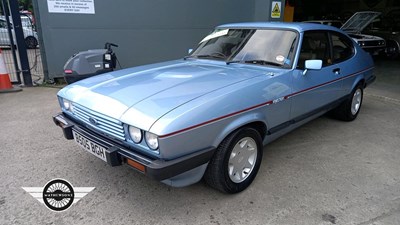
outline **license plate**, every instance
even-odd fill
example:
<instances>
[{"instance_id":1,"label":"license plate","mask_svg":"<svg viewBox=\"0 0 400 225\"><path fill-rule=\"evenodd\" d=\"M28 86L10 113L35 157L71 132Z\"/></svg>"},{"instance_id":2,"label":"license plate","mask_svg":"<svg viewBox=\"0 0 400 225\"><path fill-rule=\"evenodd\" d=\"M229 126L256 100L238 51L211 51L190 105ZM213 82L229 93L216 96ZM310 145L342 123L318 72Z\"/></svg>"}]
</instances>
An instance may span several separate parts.
<instances>
[{"instance_id":1,"label":"license plate","mask_svg":"<svg viewBox=\"0 0 400 225\"><path fill-rule=\"evenodd\" d=\"M73 130L73 134L75 142L81 147L85 150L99 158L106 162L107 162L106 155L106 148L92 141L86 137L79 133Z\"/></svg>"}]
</instances>

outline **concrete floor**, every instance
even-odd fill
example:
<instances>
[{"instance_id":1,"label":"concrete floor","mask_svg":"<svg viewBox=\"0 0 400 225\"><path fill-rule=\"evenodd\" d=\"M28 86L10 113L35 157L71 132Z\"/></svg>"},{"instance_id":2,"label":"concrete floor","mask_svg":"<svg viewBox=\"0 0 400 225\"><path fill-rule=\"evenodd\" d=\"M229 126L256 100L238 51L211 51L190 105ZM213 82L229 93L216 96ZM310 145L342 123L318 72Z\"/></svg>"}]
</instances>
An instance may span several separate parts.
<instances>
[{"instance_id":1,"label":"concrete floor","mask_svg":"<svg viewBox=\"0 0 400 225\"><path fill-rule=\"evenodd\" d=\"M340 224L375 225L400 224L400 74L400 65L398 61L377 61L378 81L365 91L364 103L358 118L352 122L340 122L324 116L315 120L266 146L262 164L256 180L246 191L235 195L226 195L212 189L201 183L185 188L172 188L148 178L125 166L111 167L82 150L71 141L64 140L60 129L53 124L51 116L59 111L56 95L58 89L40 87L26 88L20 93L0 94L0 224L191 224ZM51 212L20 187L41 187L53 178L65 178L77 187L91 186L97 188L67 211L59 213Z\"/></svg>"}]
</instances>

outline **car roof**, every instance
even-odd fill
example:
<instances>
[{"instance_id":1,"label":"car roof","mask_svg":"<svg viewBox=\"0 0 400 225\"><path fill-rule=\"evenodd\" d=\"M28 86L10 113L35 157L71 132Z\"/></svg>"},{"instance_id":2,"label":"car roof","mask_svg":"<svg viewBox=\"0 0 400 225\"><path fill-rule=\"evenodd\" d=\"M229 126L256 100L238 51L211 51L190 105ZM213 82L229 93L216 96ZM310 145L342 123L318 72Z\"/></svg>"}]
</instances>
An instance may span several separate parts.
<instances>
[{"instance_id":1,"label":"car roof","mask_svg":"<svg viewBox=\"0 0 400 225\"><path fill-rule=\"evenodd\" d=\"M343 24L343 22L339 20L306 20L308 21L303 21L301 22L312 23L318 23L322 24L327 23L339 23Z\"/></svg>"},{"instance_id":2,"label":"car roof","mask_svg":"<svg viewBox=\"0 0 400 225\"><path fill-rule=\"evenodd\" d=\"M298 32L302 32L312 30L330 30L335 31L342 32L340 29L330 26L319 24L310 23L298 22L247 22L245 23L238 23L226 24L218 26L217 28L243 28L264 29L271 28L288 29L297 30Z\"/></svg>"}]
</instances>

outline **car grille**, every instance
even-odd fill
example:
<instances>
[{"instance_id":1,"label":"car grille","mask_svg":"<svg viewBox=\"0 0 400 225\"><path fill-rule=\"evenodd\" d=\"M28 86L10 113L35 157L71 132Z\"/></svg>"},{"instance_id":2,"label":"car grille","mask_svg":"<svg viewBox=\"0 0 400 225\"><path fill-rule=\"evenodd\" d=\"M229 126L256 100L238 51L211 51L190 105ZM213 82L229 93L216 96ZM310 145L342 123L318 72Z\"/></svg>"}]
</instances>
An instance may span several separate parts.
<instances>
[{"instance_id":1,"label":"car grille","mask_svg":"<svg viewBox=\"0 0 400 225\"><path fill-rule=\"evenodd\" d=\"M121 122L115 119L101 114L88 109L84 107L77 104L73 104L73 113L76 118L89 125L98 131L102 132L102 133L120 140L125 140L125 133L124 128Z\"/></svg>"},{"instance_id":2,"label":"car grille","mask_svg":"<svg viewBox=\"0 0 400 225\"><path fill-rule=\"evenodd\" d=\"M369 47L379 47L384 45L385 44L381 41L364 41L364 45L362 46Z\"/></svg>"}]
</instances>

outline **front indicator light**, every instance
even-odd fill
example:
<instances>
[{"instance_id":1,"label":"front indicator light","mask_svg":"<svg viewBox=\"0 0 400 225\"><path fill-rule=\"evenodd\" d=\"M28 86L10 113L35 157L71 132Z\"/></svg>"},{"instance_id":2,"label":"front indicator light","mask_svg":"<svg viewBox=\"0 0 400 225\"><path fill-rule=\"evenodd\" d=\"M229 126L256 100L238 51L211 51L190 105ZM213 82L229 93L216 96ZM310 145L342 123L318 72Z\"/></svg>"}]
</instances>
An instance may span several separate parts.
<instances>
[{"instance_id":1,"label":"front indicator light","mask_svg":"<svg viewBox=\"0 0 400 225\"><path fill-rule=\"evenodd\" d=\"M158 145L158 139L157 135L147 132L146 132L145 136L146 142L150 149L155 150L157 150L159 146Z\"/></svg>"},{"instance_id":2,"label":"front indicator light","mask_svg":"<svg viewBox=\"0 0 400 225\"><path fill-rule=\"evenodd\" d=\"M137 162L130 159L126 159L127 164L144 173L146 172L145 167L145 166Z\"/></svg>"}]
</instances>

